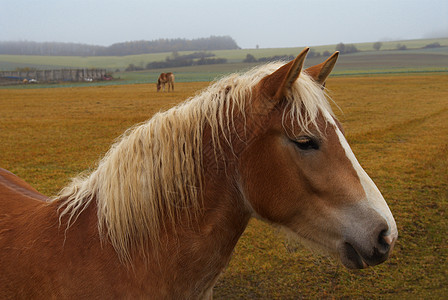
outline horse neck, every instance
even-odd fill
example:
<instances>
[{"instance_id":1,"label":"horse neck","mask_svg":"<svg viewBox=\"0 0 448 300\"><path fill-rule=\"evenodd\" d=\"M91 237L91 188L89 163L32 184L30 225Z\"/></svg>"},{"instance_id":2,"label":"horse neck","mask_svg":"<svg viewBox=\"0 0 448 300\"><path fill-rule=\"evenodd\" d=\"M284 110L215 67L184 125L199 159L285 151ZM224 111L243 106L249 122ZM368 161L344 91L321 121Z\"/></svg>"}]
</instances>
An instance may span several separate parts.
<instances>
[{"instance_id":1,"label":"horse neck","mask_svg":"<svg viewBox=\"0 0 448 300\"><path fill-rule=\"evenodd\" d=\"M182 282L189 283L196 281L196 286L202 286L205 291L212 288L217 279L228 263L238 241L248 224L251 214L244 201L237 183L238 182L236 169L231 163L224 166L213 158L213 162L206 162L211 168L204 174L203 193L203 208L194 225L185 232L178 233L180 241L178 251L182 265L186 264L185 257L189 257L188 259L192 264L182 271L186 277ZM189 273L192 269L195 273ZM189 288L185 285L184 290Z\"/></svg>"},{"instance_id":2,"label":"horse neck","mask_svg":"<svg viewBox=\"0 0 448 300\"><path fill-rule=\"evenodd\" d=\"M236 131L227 136L219 135L214 143L210 141L210 127L204 130L203 142L202 161L203 172L202 176L203 180L203 194L204 207L203 212L207 220L211 216L210 222L219 222L225 220L233 220L234 224L238 224L246 222L250 216L250 209L246 204L241 190L239 184L240 181L238 169L238 156L235 150L241 151L244 142L238 137ZM237 122L234 127L238 127ZM229 141L234 142L229 145ZM238 217L242 221L237 221Z\"/></svg>"},{"instance_id":3,"label":"horse neck","mask_svg":"<svg viewBox=\"0 0 448 300\"><path fill-rule=\"evenodd\" d=\"M229 159L233 154L223 153L224 157L219 155L220 150L216 150L216 157L212 148L212 143L207 142L208 133L206 129L205 134L203 163L204 171L202 182L202 207L196 218L192 221L190 226L180 226L174 235L166 234L167 242L162 242L166 247L162 252L168 251L169 262L158 262L164 264L175 263L177 257L186 268L180 276L186 276L186 283L194 281L197 277L197 286L203 286L212 285L229 261L235 245L248 224L251 213L245 202L238 184L239 180L236 160ZM189 267L185 257L193 264ZM227 147L223 147L222 151L227 152ZM193 269L195 273L188 273Z\"/></svg>"},{"instance_id":4,"label":"horse neck","mask_svg":"<svg viewBox=\"0 0 448 300\"><path fill-rule=\"evenodd\" d=\"M135 261L135 266L144 266L136 270L139 278L150 278L150 282L159 281L158 290L166 289L166 293L172 298L193 298L202 299L207 292L211 290L219 276L227 265L236 244L246 227L251 215L249 211L242 200L239 190L235 185L235 179L233 175L235 170L231 164L224 169L220 165L204 175L202 199L203 203L201 210L194 220L187 220L190 226L179 226L174 233L169 230L162 237L159 251L159 255L153 256L155 262L151 264L151 268L144 267L146 262ZM165 282L173 282L176 284L167 286ZM181 217L178 224L186 220Z\"/></svg>"}]
</instances>

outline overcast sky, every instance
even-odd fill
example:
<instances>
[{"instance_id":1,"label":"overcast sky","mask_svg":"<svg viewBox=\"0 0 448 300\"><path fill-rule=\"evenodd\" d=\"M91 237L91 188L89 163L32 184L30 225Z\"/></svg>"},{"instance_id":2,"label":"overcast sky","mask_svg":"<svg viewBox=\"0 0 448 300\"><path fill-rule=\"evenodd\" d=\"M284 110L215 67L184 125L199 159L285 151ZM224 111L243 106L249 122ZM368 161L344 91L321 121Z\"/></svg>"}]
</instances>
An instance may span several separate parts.
<instances>
[{"instance_id":1,"label":"overcast sky","mask_svg":"<svg viewBox=\"0 0 448 300\"><path fill-rule=\"evenodd\" d=\"M190 39L203 37L229 35L243 48L254 48L257 44L262 48L308 46L339 43L373 42L380 41L437 37L448 37L448 0L199 0L0 0L0 41L12 41L25 40L29 41L70 42L104 45L109 45L119 42L139 40L152 40L162 38L185 38Z\"/></svg>"}]
</instances>

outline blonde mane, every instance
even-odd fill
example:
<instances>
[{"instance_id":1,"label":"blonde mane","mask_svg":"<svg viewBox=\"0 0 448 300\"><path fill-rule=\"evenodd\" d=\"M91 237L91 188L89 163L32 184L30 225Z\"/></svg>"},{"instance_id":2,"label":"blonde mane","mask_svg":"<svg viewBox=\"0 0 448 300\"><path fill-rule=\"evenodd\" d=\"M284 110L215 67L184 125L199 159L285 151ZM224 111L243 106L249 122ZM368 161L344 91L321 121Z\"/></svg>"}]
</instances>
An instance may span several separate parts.
<instances>
[{"instance_id":1,"label":"blonde mane","mask_svg":"<svg viewBox=\"0 0 448 300\"><path fill-rule=\"evenodd\" d=\"M234 126L233 114L240 111L244 115L252 96L251 91L262 78L272 73L285 63L279 62L261 66L243 74L233 74L216 82L196 96L169 110L155 114L151 119L128 130L117 140L99 163L97 169L87 175L77 177L52 200L60 202L61 217L68 216L68 228L92 201L97 205L98 227L102 238L108 237L122 260L131 260L132 249L149 244L157 248L160 238L160 232L170 224L175 224L178 216L188 214L191 218L201 210L201 199L203 130L207 125L211 130L212 145L218 150L220 141L218 137ZM319 111L331 111L324 91L304 72L295 83L285 113L289 113L302 129L306 130L311 123L315 123Z\"/></svg>"}]
</instances>

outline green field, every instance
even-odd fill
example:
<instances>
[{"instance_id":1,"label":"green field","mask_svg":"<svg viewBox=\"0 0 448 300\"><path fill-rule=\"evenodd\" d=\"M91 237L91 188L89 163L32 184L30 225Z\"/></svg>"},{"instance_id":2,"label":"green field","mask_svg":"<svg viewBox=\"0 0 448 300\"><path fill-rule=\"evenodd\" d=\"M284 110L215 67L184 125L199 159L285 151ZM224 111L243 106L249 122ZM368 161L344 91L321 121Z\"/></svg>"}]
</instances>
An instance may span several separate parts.
<instances>
[{"instance_id":1,"label":"green field","mask_svg":"<svg viewBox=\"0 0 448 300\"><path fill-rule=\"evenodd\" d=\"M413 50L405 51L364 52L347 55L341 55L335 68L332 74L333 76L356 75L402 73L437 72L448 72L448 46L434 51ZM116 73L116 75L125 80L135 83L142 83L155 82L160 72L171 71L176 75L176 80L180 82L209 81L229 73L243 71L255 67L258 63L228 63L230 64L217 65L199 66L165 69L149 71L125 72ZM322 62L325 58L320 57L306 60L306 66L310 66ZM297 54L301 52L297 48Z\"/></svg>"},{"instance_id":2,"label":"green field","mask_svg":"<svg viewBox=\"0 0 448 300\"><path fill-rule=\"evenodd\" d=\"M426 74L404 74L365 76L332 76L327 83L331 96L343 110L335 109L335 113L344 125L348 141L361 164L381 190L395 217L399 232L399 239L391 258L385 263L375 267L356 271L348 271L339 264L300 247L293 254L287 250L282 237L274 227L254 219L238 243L230 264L218 282L214 292L217 299L446 299L448 292L448 247L446 235L448 227L448 94L446 73ZM93 167L108 149L115 138L132 125L144 121L160 109L164 110L193 95L209 83L203 82L177 84L175 93L157 93L153 87L145 84L41 89L14 88L0 91L0 166L17 174L43 193L53 195L80 172Z\"/></svg>"},{"instance_id":3,"label":"green field","mask_svg":"<svg viewBox=\"0 0 448 300\"><path fill-rule=\"evenodd\" d=\"M181 82L208 81L229 73L247 69L256 65L242 63L248 53L258 59L262 57L270 57L278 55L297 55L305 47L290 48L247 49L212 51L218 58L224 58L228 60L228 64L218 65L211 65L164 69L136 72L122 72L130 63L143 68L150 62L166 60L164 59L172 53L161 53L125 56L103 57L84 57L0 55L0 70L14 70L18 68L56 69L63 68L105 68L114 73L114 76L130 83L143 83L154 82L161 71L173 71L176 75L176 81ZM371 43L354 44L361 52L353 54L342 55L334 72L335 75L353 75L377 73L393 73L439 71L448 71L448 38L440 39L384 42L380 51L374 51ZM334 52L336 45L310 47L312 50L321 53L325 51ZM444 47L428 49L422 49L425 45L437 42ZM406 45L408 51L395 51L397 44ZM308 64L315 64L322 61L322 58L307 59ZM180 51L180 55L193 53Z\"/></svg>"}]
</instances>

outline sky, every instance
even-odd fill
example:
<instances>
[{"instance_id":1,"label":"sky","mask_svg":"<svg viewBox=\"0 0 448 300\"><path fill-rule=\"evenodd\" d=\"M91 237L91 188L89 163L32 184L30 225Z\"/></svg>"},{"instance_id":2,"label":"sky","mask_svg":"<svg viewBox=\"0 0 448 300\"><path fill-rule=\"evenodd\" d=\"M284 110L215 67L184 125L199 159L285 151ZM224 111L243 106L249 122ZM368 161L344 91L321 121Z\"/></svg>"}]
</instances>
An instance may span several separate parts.
<instances>
[{"instance_id":1,"label":"sky","mask_svg":"<svg viewBox=\"0 0 448 300\"><path fill-rule=\"evenodd\" d=\"M0 0L0 41L71 42L106 46L116 43L128 41L182 38L191 39L213 36L231 36L241 48L267 48L312 46L341 43L354 43L442 37L448 37L448 0L155 0Z\"/></svg>"}]
</instances>

